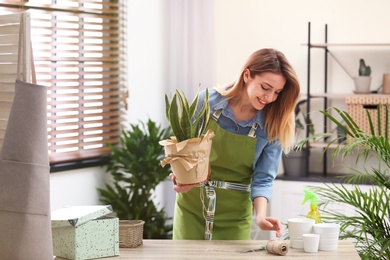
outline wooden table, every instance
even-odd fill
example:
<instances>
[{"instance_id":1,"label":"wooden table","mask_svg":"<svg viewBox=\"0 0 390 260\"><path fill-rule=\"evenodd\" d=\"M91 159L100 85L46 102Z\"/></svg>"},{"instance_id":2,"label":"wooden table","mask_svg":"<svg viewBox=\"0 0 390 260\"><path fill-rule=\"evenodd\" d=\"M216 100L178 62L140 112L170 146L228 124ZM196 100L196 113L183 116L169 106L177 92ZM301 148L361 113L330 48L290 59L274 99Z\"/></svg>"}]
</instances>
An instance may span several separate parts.
<instances>
[{"instance_id":1,"label":"wooden table","mask_svg":"<svg viewBox=\"0 0 390 260\"><path fill-rule=\"evenodd\" d=\"M266 244L269 241L255 240L242 241L226 240L216 240L212 241L198 240L147 240L143 239L143 244L135 248L120 248L120 255L116 257L103 258L121 260L129 259L168 260L176 259L180 260L191 259L222 259L226 260L253 259L261 260L274 259L289 260L287 259L334 260L336 259L361 260L352 242L344 240L339 242L338 249L334 251L319 251L316 253L306 253L301 249L295 249L289 248L288 252L285 256L273 255L264 250L260 251L243 253L242 251L250 249L254 249Z\"/></svg>"}]
</instances>

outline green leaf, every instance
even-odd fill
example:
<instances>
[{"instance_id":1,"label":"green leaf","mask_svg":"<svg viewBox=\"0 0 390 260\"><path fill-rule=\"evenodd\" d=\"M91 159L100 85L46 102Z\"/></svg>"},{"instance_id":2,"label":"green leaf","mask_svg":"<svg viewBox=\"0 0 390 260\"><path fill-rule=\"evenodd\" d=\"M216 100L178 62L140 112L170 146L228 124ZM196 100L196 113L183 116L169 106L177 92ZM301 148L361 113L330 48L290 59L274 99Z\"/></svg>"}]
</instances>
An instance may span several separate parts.
<instances>
[{"instance_id":1,"label":"green leaf","mask_svg":"<svg viewBox=\"0 0 390 260\"><path fill-rule=\"evenodd\" d=\"M166 216L164 209L158 210L154 204L152 195L158 184L162 181L166 179L171 171L170 167L161 167L160 162L164 157L164 147L157 143L161 140L168 139L172 134L169 128L163 128L149 119L146 123L130 124L127 130L123 128L119 145L113 145L107 144L111 151L106 168L111 177L113 183L107 184L102 188L97 189L100 201L105 204L112 205L114 211L120 219L142 219L145 221L144 232L144 237L153 238L171 238L172 226L166 223L171 219ZM160 221L155 222L156 218Z\"/></svg>"},{"instance_id":2,"label":"green leaf","mask_svg":"<svg viewBox=\"0 0 390 260\"><path fill-rule=\"evenodd\" d=\"M170 116L169 121L173 133L179 141L182 141L186 137L181 124L181 116L179 113L179 107L177 101L177 94L175 94L172 100L170 107L169 116Z\"/></svg>"},{"instance_id":3,"label":"green leaf","mask_svg":"<svg viewBox=\"0 0 390 260\"><path fill-rule=\"evenodd\" d=\"M171 102L165 97L166 107L169 107L169 111L166 114L173 133L176 137L179 142L185 140L193 138L200 137L203 133L208 124L209 120L210 109L209 100L209 93L207 88L205 94L204 100L200 100L199 91L196 95L192 103L189 104L188 100L183 93L177 90ZM198 109L199 104L203 105Z\"/></svg>"},{"instance_id":4,"label":"green leaf","mask_svg":"<svg viewBox=\"0 0 390 260\"><path fill-rule=\"evenodd\" d=\"M191 129L191 123L190 108L188 102L188 101L182 93L178 90L177 91L177 95L180 101L181 106L182 110L182 114L180 120L180 122L181 128L184 134L184 137L182 138L187 138L188 136L192 136ZM182 141L186 139L179 138L181 139L177 141Z\"/></svg>"}]
</instances>

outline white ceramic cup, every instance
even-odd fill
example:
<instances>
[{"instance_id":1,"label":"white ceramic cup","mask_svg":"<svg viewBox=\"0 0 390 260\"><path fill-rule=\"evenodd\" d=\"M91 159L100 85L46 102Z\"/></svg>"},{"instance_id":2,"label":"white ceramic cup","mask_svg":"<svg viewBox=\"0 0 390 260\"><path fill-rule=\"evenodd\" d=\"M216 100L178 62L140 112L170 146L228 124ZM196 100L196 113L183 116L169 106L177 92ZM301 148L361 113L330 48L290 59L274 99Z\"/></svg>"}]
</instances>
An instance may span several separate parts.
<instances>
[{"instance_id":1,"label":"white ceramic cup","mask_svg":"<svg viewBox=\"0 0 390 260\"><path fill-rule=\"evenodd\" d=\"M304 234L302 235L303 241L303 245L304 251L310 253L314 253L318 251L319 247L320 235L318 234Z\"/></svg>"},{"instance_id":2,"label":"white ceramic cup","mask_svg":"<svg viewBox=\"0 0 390 260\"><path fill-rule=\"evenodd\" d=\"M290 238L290 245L292 248L301 249L303 248L303 244L302 235L308 233L312 233L313 227L314 223L315 225L315 220L313 219L301 217L299 218L292 218L288 219L288 227Z\"/></svg>"},{"instance_id":3,"label":"white ceramic cup","mask_svg":"<svg viewBox=\"0 0 390 260\"><path fill-rule=\"evenodd\" d=\"M314 233L312 232L313 228L314 223L315 225L315 221L314 219L306 218L291 218L289 219L288 220L288 228L290 236L291 237L298 236L302 236L302 234L310 233Z\"/></svg>"}]
</instances>

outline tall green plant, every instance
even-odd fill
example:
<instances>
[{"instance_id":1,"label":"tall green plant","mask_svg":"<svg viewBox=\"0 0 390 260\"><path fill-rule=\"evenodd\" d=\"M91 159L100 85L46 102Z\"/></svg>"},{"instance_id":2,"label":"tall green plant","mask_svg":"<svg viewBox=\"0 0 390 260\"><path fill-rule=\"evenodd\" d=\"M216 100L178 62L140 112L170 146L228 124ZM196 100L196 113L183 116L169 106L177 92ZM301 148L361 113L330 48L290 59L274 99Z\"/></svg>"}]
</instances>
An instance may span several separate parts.
<instances>
[{"instance_id":1,"label":"tall green plant","mask_svg":"<svg viewBox=\"0 0 390 260\"><path fill-rule=\"evenodd\" d=\"M101 202L112 206L119 219L130 219L145 220L143 238L171 238L172 225L167 225L168 218L165 213L164 209L159 209L153 200L156 187L159 183L166 179L171 171L169 167L163 168L160 166L160 162L163 158L164 148L157 143L170 137L172 132L167 128L163 128L149 119L146 124L141 122L139 125L134 124L130 124L130 128L122 130L119 147L107 144L111 151L107 165L107 171L111 176L113 180L113 184L107 183L103 189L98 188Z\"/></svg>"},{"instance_id":2,"label":"tall green plant","mask_svg":"<svg viewBox=\"0 0 390 260\"><path fill-rule=\"evenodd\" d=\"M310 187L322 200L319 204L323 221L341 223L341 233L340 237L343 239L352 239L356 241L356 247L361 258L364 259L390 259L390 174L389 176L390 162L389 124L388 106L384 106L385 112L384 123L381 116L381 106L378 104L377 125L374 125L369 111L367 110L367 119L371 128L368 133L359 128L353 119L347 112L334 108L341 120L336 119L327 111L319 111L345 131L348 138L339 144L332 153L333 158L337 156L343 158L353 153L357 153L356 163L363 159L364 163L368 157L375 156L378 158L378 164L370 169L359 170L355 168L355 174L343 178L342 183L352 184L352 189L348 189L344 184L326 183L324 187ZM332 134L324 133L310 136L301 142L300 147L305 146L307 142L321 140L326 137L332 137ZM348 214L344 211L337 210L328 207L333 204L336 204L343 209L350 208L354 209L355 214ZM373 183L372 188L367 192L362 191L358 184L362 183ZM329 149L330 145L337 142L338 137L331 140L325 151ZM382 124L385 124L384 131L382 131ZM343 119L347 126L341 124Z\"/></svg>"},{"instance_id":3,"label":"tall green plant","mask_svg":"<svg viewBox=\"0 0 390 260\"><path fill-rule=\"evenodd\" d=\"M193 138L199 137L203 134L206 127L208 123L210 110L209 101L209 93L206 88L206 93L203 102L202 106L198 109L199 103L199 91L191 104L189 102L183 93L177 90L171 100L165 94L165 98L166 110L165 115L171 127L172 131L178 142Z\"/></svg>"}]
</instances>

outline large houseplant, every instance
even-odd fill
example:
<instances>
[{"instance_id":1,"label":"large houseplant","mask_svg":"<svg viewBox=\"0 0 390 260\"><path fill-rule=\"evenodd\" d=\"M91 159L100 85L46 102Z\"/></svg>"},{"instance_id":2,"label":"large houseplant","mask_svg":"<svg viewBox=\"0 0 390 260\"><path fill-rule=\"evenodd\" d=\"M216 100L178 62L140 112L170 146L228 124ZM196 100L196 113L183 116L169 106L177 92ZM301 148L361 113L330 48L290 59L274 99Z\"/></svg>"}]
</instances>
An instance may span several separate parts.
<instances>
[{"instance_id":1,"label":"large houseplant","mask_svg":"<svg viewBox=\"0 0 390 260\"><path fill-rule=\"evenodd\" d=\"M107 165L107 171L112 178L113 183L107 183L104 188L99 188L100 199L102 203L112 205L114 211L120 220L141 220L145 221L143 233L143 238L170 238L171 234L172 226L167 224L168 218L165 213L164 209L159 209L153 200L156 187L159 183L166 179L170 172L169 167L163 168L159 165L160 161L163 157L163 147L157 144L159 140L167 138L171 135L169 128L164 128L149 119L147 123L131 124L129 128L123 130L120 139L120 144L117 146L107 144L111 151Z\"/></svg>"},{"instance_id":2,"label":"large houseplant","mask_svg":"<svg viewBox=\"0 0 390 260\"><path fill-rule=\"evenodd\" d=\"M197 184L208 180L210 171L209 161L209 157L211 149L212 139L214 136L213 130L205 130L208 125L210 110L210 106L208 101L209 97L209 93L206 88L203 100L199 100L200 96L199 91L195 96L194 100L190 103L183 93L177 90L171 100L165 94L166 110L166 117L172 130L174 136L169 139L162 140L158 143L164 147L165 153L165 159L161 161L162 167L170 163L177 185Z\"/></svg>"},{"instance_id":3,"label":"large houseplant","mask_svg":"<svg viewBox=\"0 0 390 260\"><path fill-rule=\"evenodd\" d=\"M341 119L332 116L329 111L321 111L326 117L332 121L346 133L347 138L339 144L337 136L327 133L312 135L299 143L300 148L305 146L307 142L314 141L328 137L330 141L326 151L332 143L338 143L337 148L332 152L332 156L344 158L352 153L356 153L356 162L366 162L367 158L373 156L378 159L378 163L369 169L355 169L355 174L343 178L341 184L329 183L324 183L325 187L310 187L321 199L319 205L323 221L341 223L340 239L352 239L356 241L356 247L361 259L390 259L390 176L389 172L390 166L389 122L388 107L382 106L386 110L385 116L381 118L381 107L378 104L377 125L374 125L370 114L367 110L367 119L371 129L368 133L360 129L353 119L347 112L334 108ZM371 191L363 192L358 185L362 183L373 183ZM353 208L356 214L349 214L340 210L335 210L332 204L337 204L341 209ZM352 188L347 188L343 183L352 184ZM383 132L382 123L386 126ZM347 126L342 125L343 120Z\"/></svg>"}]
</instances>

